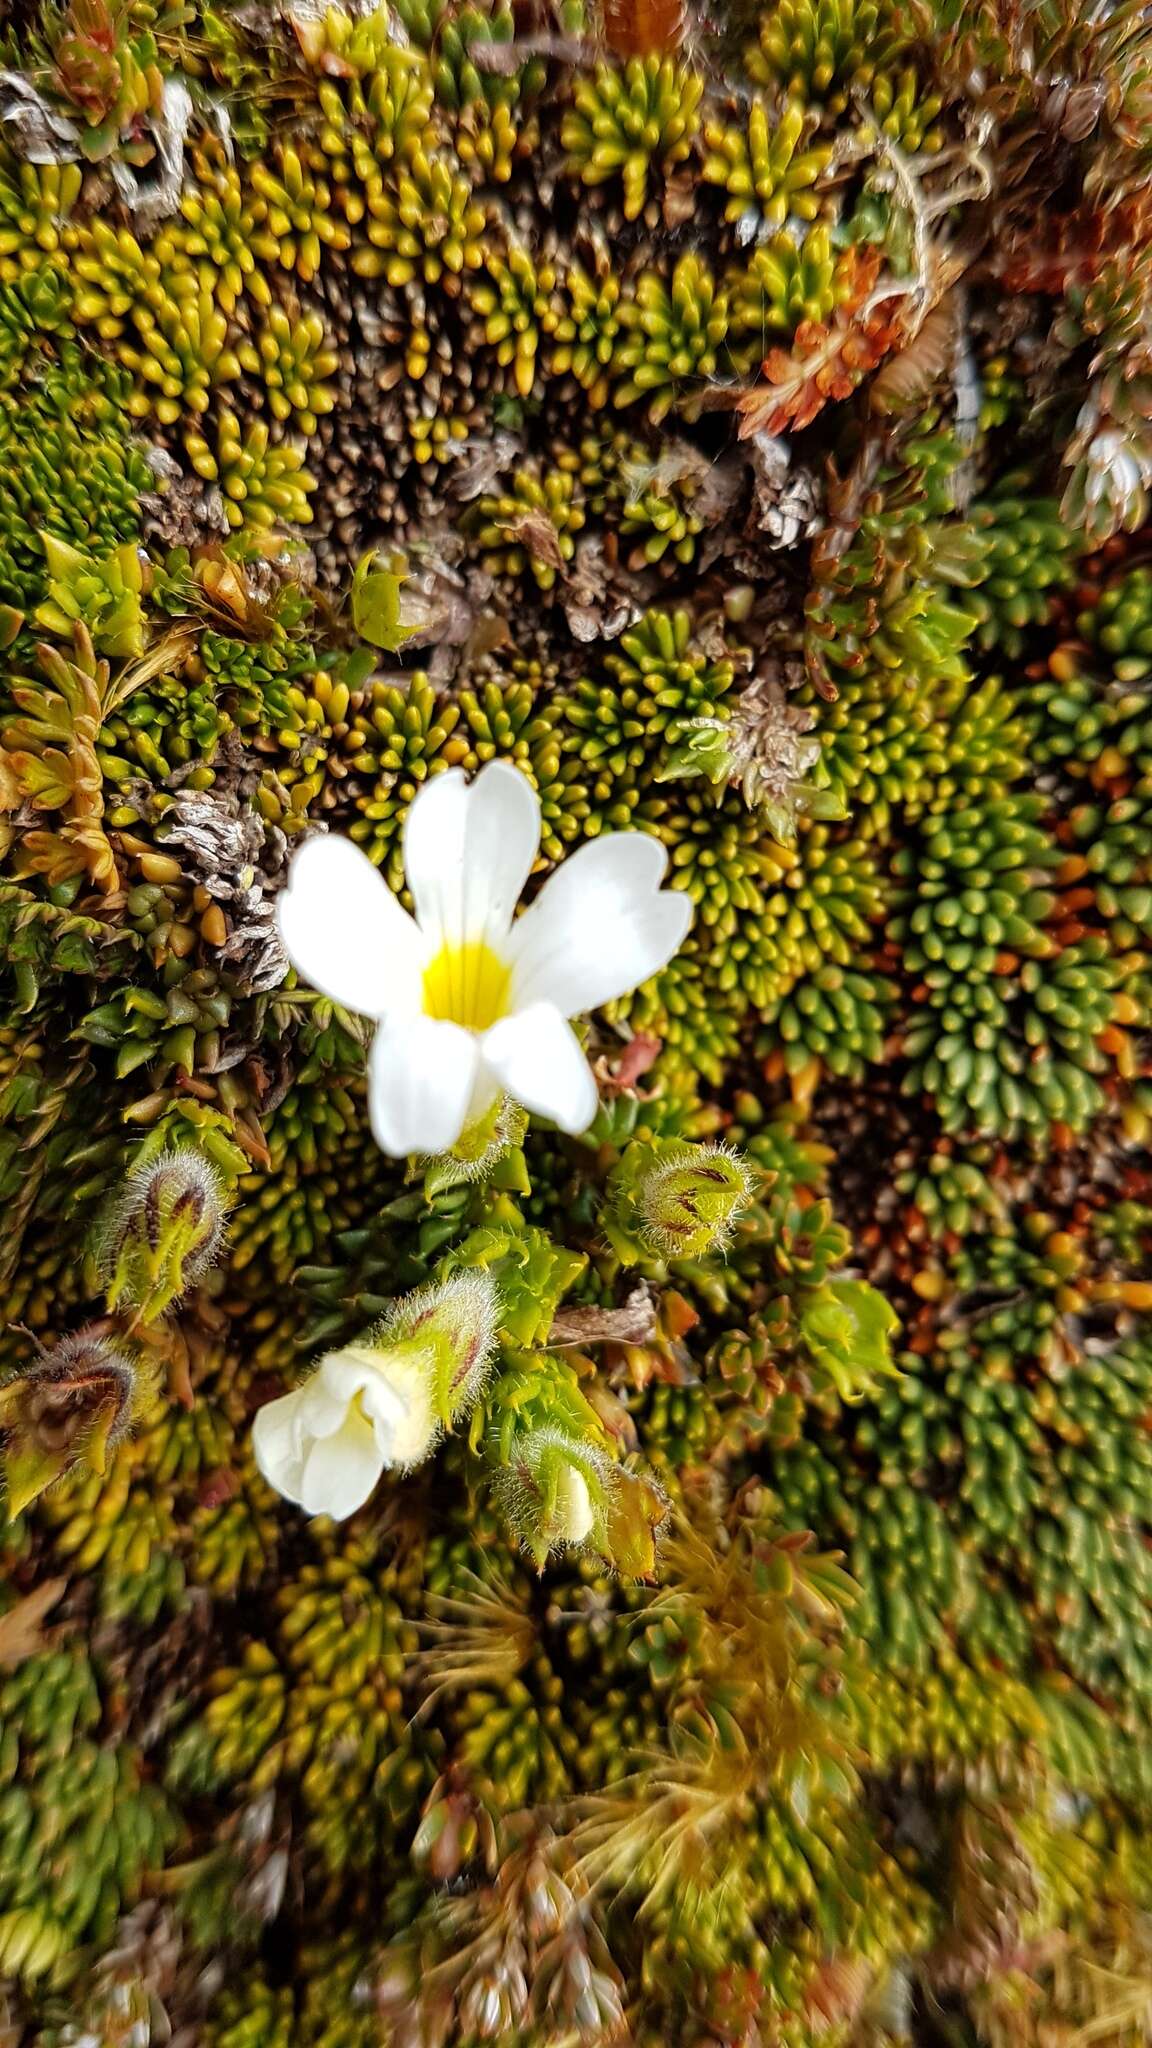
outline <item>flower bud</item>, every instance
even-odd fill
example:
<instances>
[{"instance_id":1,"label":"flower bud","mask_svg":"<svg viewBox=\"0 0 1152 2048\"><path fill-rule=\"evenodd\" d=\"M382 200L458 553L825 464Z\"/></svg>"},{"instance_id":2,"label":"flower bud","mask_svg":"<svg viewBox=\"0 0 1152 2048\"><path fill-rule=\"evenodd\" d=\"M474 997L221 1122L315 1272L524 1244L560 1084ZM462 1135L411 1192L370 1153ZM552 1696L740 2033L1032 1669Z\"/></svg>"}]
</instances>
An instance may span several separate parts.
<instances>
[{"instance_id":1,"label":"flower bud","mask_svg":"<svg viewBox=\"0 0 1152 2048\"><path fill-rule=\"evenodd\" d=\"M189 1146L168 1150L135 1170L99 1232L95 1248L96 1265L111 1308L130 1304L144 1321L153 1320L213 1266L225 1242L228 1198L222 1179L202 1155Z\"/></svg>"},{"instance_id":2,"label":"flower bud","mask_svg":"<svg viewBox=\"0 0 1152 2048\"><path fill-rule=\"evenodd\" d=\"M608 1205L602 1221L615 1250L628 1263L644 1255L693 1260L725 1246L737 1215L749 1203L753 1186L753 1173L737 1152L721 1144L691 1144L673 1140L638 1141L629 1147L610 1179Z\"/></svg>"},{"instance_id":3,"label":"flower bud","mask_svg":"<svg viewBox=\"0 0 1152 2048\"><path fill-rule=\"evenodd\" d=\"M309 1381L260 1410L253 1425L253 1447L258 1467L270 1484L309 1514L345 1518L365 1503L385 1469L409 1470L428 1458L442 1429L465 1415L477 1397L489 1368L497 1329L498 1293L488 1273L469 1270L397 1301L378 1325L355 1342L325 1356Z\"/></svg>"},{"instance_id":4,"label":"flower bud","mask_svg":"<svg viewBox=\"0 0 1152 2048\"><path fill-rule=\"evenodd\" d=\"M142 1365L95 1330L80 1330L39 1355L26 1372L0 1386L0 1425L6 1438L0 1464L6 1482L8 1514L13 1518L81 1461L97 1474L105 1470L108 1451L128 1433L151 1388L152 1378Z\"/></svg>"},{"instance_id":5,"label":"flower bud","mask_svg":"<svg viewBox=\"0 0 1152 2048\"><path fill-rule=\"evenodd\" d=\"M497 1496L504 1515L539 1567L556 1548L581 1546L594 1537L613 1469L602 1451L559 1427L543 1426L516 1435L509 1463L501 1468L496 1481Z\"/></svg>"},{"instance_id":6,"label":"flower bud","mask_svg":"<svg viewBox=\"0 0 1152 2048\"><path fill-rule=\"evenodd\" d=\"M563 1548L589 1548L627 1576L650 1577L654 1564L656 1538L668 1514L668 1500L653 1479L613 1462L602 1449L558 1425L544 1425L515 1434L494 1483L498 1503L516 1535L540 1569L553 1551Z\"/></svg>"}]
</instances>

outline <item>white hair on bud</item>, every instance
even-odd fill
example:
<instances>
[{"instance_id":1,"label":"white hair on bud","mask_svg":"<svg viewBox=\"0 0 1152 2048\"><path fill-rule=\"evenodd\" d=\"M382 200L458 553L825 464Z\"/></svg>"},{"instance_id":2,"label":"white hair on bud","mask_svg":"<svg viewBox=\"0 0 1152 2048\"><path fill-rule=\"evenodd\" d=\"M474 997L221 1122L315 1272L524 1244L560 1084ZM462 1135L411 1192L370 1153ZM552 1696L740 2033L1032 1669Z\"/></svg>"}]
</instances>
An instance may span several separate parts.
<instances>
[{"instance_id":1,"label":"white hair on bud","mask_svg":"<svg viewBox=\"0 0 1152 2048\"><path fill-rule=\"evenodd\" d=\"M605 1492L617 1468L601 1449L580 1440L554 1425L541 1425L517 1441L511 1463L500 1466L493 1484L498 1507L521 1543L534 1551L544 1542L547 1555L564 1548L583 1549L594 1535L600 1504L595 1494ZM551 1528L545 1521L542 1507L546 1485L542 1471L551 1453L556 1455L576 1482L557 1503Z\"/></svg>"},{"instance_id":2,"label":"white hair on bud","mask_svg":"<svg viewBox=\"0 0 1152 2048\"><path fill-rule=\"evenodd\" d=\"M683 1245L680 1236L662 1222L659 1212L660 1199L676 1176L686 1173L707 1174L708 1169L722 1163L727 1170L727 1192L731 1199L727 1216L715 1223L709 1249L720 1253L731 1242L736 1218L749 1203L755 1183L755 1175L744 1156L734 1147L723 1141L696 1143L685 1141L681 1146L664 1154L641 1178L637 1193L645 1233L660 1250L673 1257Z\"/></svg>"},{"instance_id":3,"label":"white hair on bud","mask_svg":"<svg viewBox=\"0 0 1152 2048\"><path fill-rule=\"evenodd\" d=\"M465 1269L394 1301L363 1341L375 1350L419 1338L422 1329L430 1326L461 1345L461 1362L453 1377L453 1389L459 1393L453 1404L454 1419L467 1413L486 1384L495 1354L500 1308L499 1288L490 1273L483 1268Z\"/></svg>"}]
</instances>

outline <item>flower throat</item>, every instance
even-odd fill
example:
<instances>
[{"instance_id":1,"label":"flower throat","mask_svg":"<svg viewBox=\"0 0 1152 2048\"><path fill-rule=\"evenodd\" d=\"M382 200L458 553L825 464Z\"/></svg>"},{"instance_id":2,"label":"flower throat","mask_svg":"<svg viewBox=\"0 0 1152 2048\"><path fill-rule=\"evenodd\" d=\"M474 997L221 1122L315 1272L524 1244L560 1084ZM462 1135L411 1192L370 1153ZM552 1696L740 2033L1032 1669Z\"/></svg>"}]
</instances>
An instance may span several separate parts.
<instances>
[{"instance_id":1,"label":"flower throat","mask_svg":"<svg viewBox=\"0 0 1152 2048\"><path fill-rule=\"evenodd\" d=\"M511 976L509 968L484 941L469 941L460 946L445 945L424 970L423 991L425 1013L433 1018L454 1023L474 1032L483 1032L506 1013Z\"/></svg>"}]
</instances>

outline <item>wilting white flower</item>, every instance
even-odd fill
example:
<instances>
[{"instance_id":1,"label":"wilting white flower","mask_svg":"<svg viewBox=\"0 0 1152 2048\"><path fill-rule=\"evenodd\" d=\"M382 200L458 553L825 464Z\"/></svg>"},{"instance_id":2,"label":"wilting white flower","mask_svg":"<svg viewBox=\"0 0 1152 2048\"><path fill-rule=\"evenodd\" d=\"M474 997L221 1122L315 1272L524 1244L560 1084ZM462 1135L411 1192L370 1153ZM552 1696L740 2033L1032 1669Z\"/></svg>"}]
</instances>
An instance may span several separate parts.
<instances>
[{"instance_id":1,"label":"wilting white flower","mask_svg":"<svg viewBox=\"0 0 1152 2048\"><path fill-rule=\"evenodd\" d=\"M463 1273L397 1301L381 1324L354 1343L326 1355L304 1385L258 1410L253 1426L253 1450L259 1470L274 1488L309 1514L343 1519L364 1504L385 1469L409 1469L428 1457L442 1428L467 1414L483 1384L492 1355L498 1315L498 1295L490 1275L480 1270Z\"/></svg>"},{"instance_id":2,"label":"wilting white flower","mask_svg":"<svg viewBox=\"0 0 1152 2048\"><path fill-rule=\"evenodd\" d=\"M611 834L588 843L558 869L523 916L513 922L516 903L538 853L540 801L525 776L508 763L493 762L469 784L461 770L450 770L425 785L410 807L404 831L404 861L416 917L409 917L365 855L350 840L330 835L309 840L296 854L278 911L282 941L299 974L339 1003L378 1021L368 1069L372 1130L381 1148L394 1156L443 1153L503 1093L574 1134L587 1128L597 1112L596 1082L568 1020L628 992L667 963L686 937L693 910L685 894L660 888L667 857L659 842L645 834Z\"/></svg>"}]
</instances>

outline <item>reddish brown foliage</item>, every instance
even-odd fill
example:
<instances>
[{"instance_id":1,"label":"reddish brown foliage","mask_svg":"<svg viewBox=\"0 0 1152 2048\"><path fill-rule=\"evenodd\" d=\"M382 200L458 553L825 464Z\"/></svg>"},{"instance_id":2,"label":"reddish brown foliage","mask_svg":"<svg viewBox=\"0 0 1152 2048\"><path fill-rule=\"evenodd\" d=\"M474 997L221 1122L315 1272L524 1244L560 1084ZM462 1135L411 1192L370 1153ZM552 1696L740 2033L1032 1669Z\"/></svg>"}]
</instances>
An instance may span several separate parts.
<instances>
[{"instance_id":1,"label":"reddish brown foliage","mask_svg":"<svg viewBox=\"0 0 1152 2048\"><path fill-rule=\"evenodd\" d=\"M605 36L611 50L622 57L668 52L677 48L683 39L686 19L683 0L604 0L603 17Z\"/></svg>"},{"instance_id":2,"label":"reddish brown foliage","mask_svg":"<svg viewBox=\"0 0 1152 2048\"><path fill-rule=\"evenodd\" d=\"M762 366L770 387L759 386L741 396L736 407L741 416L739 434L742 439L761 432L775 434L807 427L829 400L843 400L899 343L902 331L898 316L881 308L862 325L827 325L806 320L797 330L792 351L772 350Z\"/></svg>"},{"instance_id":3,"label":"reddish brown foliage","mask_svg":"<svg viewBox=\"0 0 1152 2048\"><path fill-rule=\"evenodd\" d=\"M772 349L761 365L769 386L758 385L736 398L740 439L762 432L775 434L807 427L828 401L846 399L868 373L905 339L903 316L908 298L897 293L874 300L881 255L876 248L855 251L850 287L830 322L802 321L796 331L791 349Z\"/></svg>"},{"instance_id":4,"label":"reddish brown foliage","mask_svg":"<svg viewBox=\"0 0 1152 2048\"><path fill-rule=\"evenodd\" d=\"M1057 295L1070 288L1083 287L1098 277L1117 254L1132 262L1137 251L1145 248L1152 233L1152 193L1141 191L1110 207L1083 207L1068 215L1049 217L1047 239L1005 252L998 269L1007 290Z\"/></svg>"}]
</instances>

